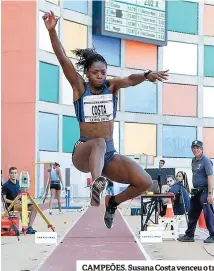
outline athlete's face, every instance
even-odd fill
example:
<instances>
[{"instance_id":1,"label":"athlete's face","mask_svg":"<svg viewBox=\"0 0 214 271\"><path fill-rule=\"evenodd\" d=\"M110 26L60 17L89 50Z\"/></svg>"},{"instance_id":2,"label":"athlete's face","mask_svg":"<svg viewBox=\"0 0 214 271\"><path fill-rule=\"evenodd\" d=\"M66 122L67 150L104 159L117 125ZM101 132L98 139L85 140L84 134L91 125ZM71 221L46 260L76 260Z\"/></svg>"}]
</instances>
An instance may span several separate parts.
<instances>
[{"instance_id":1,"label":"athlete's face","mask_svg":"<svg viewBox=\"0 0 214 271\"><path fill-rule=\"evenodd\" d=\"M104 63L99 61L100 62L94 62L87 72L86 75L89 80L89 81L91 84L93 86L97 88L101 87L105 81L106 79L106 74L107 70L105 65Z\"/></svg>"}]
</instances>

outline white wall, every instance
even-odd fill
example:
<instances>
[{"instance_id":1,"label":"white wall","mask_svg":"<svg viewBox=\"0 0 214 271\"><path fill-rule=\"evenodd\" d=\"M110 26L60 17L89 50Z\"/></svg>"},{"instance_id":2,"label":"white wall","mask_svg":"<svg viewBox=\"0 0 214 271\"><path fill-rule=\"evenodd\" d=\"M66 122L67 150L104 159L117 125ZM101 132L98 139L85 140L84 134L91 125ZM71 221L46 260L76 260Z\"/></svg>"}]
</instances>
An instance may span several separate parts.
<instances>
[{"instance_id":1,"label":"white wall","mask_svg":"<svg viewBox=\"0 0 214 271\"><path fill-rule=\"evenodd\" d=\"M41 151L38 154L38 162L59 162L62 173L62 175L64 186L65 184L65 170L66 168L70 168L70 182L72 191L71 194L74 194L74 197L88 197L89 195L89 189L85 188L87 184L87 177L90 177L90 174L86 174L82 173L75 168L72 163L71 156L72 158L71 154ZM41 165L37 167L36 188L36 195L39 196L39 190L40 192L43 187L44 179L44 167L45 166ZM62 194L63 197L65 192L65 190Z\"/></svg>"},{"instance_id":2,"label":"white wall","mask_svg":"<svg viewBox=\"0 0 214 271\"><path fill-rule=\"evenodd\" d=\"M40 151L38 154L38 162L58 162L60 165L62 171L62 175L64 184L65 184L65 168L69 168L71 169L70 173L71 193L74 197L89 197L89 188L86 188L87 182L87 177L91 177L90 173L88 174L82 173L73 166L71 158L71 154L63 153L50 152ZM163 158L166 162L165 167L170 169L170 167L175 168L176 173L179 171L185 171L187 175L190 188L192 187L192 178L191 163L191 159L171 158ZM44 167L45 166L41 165L37 167L36 184L36 192L37 198L40 194L40 192L43 187L44 179ZM114 193L117 195L122 187L127 187L127 184L114 183ZM155 158L154 168L158 168L160 157ZM65 195L63 191L62 196ZM214 164L214 159L212 159L212 160Z\"/></svg>"}]
</instances>

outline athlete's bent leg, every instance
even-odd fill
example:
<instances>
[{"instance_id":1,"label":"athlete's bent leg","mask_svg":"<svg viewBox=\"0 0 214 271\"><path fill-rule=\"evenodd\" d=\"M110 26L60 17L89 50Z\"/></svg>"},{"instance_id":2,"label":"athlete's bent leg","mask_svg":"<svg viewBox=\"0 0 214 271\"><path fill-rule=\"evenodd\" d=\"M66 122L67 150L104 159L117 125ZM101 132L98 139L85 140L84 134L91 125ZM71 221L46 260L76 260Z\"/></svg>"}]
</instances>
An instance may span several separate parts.
<instances>
[{"instance_id":1,"label":"athlete's bent leg","mask_svg":"<svg viewBox=\"0 0 214 271\"><path fill-rule=\"evenodd\" d=\"M106 144L104 139L102 138L96 138L98 139L89 140L86 142L82 143L77 146L75 150L72 158L74 166L79 170L86 173L91 171L92 179L94 180L101 176L103 170L104 164L104 158L106 150Z\"/></svg>"},{"instance_id":2,"label":"athlete's bent leg","mask_svg":"<svg viewBox=\"0 0 214 271\"><path fill-rule=\"evenodd\" d=\"M127 187L127 189L123 191L119 194L115 196L115 201L119 204L123 202L136 197L140 195L144 192L149 188L151 187L152 183L152 179L150 175L143 170L141 166L131 159L125 156L120 155L116 154L103 170L104 175L116 182L128 184L130 184L131 185Z\"/></svg>"},{"instance_id":3,"label":"athlete's bent leg","mask_svg":"<svg viewBox=\"0 0 214 271\"><path fill-rule=\"evenodd\" d=\"M72 159L73 161L74 166L79 170L83 172L91 172L92 177L93 181L91 188L91 205L94 206L99 206L100 204L100 200L101 194L105 188L106 183L106 179L100 175L102 175L102 173L104 165L104 158L106 151L106 143L104 139L102 138L98 138L96 139L88 140L87 142L81 143L78 145L74 151Z\"/></svg>"},{"instance_id":4,"label":"athlete's bent leg","mask_svg":"<svg viewBox=\"0 0 214 271\"><path fill-rule=\"evenodd\" d=\"M116 209L119 204L128 200L136 197L140 195L148 189L152 184L152 180L151 176L144 171L141 166L131 159L127 157L120 155L115 155L111 161L107 164L103 171L104 175L108 178L116 182L130 184L127 189L123 191L119 194L115 196L106 196L106 202L105 200L106 207L106 211L104 219L105 223L108 228L111 228L113 224L114 214Z\"/></svg>"}]
</instances>

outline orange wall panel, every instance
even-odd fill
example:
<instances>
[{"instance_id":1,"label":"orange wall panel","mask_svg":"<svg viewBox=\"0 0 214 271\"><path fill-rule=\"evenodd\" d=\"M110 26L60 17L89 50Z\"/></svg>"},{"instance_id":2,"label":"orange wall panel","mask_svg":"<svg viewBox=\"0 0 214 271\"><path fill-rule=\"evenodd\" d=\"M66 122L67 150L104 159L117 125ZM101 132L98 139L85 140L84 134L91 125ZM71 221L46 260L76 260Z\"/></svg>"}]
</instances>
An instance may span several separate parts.
<instances>
[{"instance_id":1,"label":"orange wall panel","mask_svg":"<svg viewBox=\"0 0 214 271\"><path fill-rule=\"evenodd\" d=\"M214 36L214 6L210 5L204 5L204 35L209 36Z\"/></svg>"},{"instance_id":2,"label":"orange wall panel","mask_svg":"<svg viewBox=\"0 0 214 271\"><path fill-rule=\"evenodd\" d=\"M144 154L156 156L156 146L157 138L156 140L157 134L157 126L152 124L132 123L125 123L125 134L124 143L125 151L125 155L129 155L140 154L144 153Z\"/></svg>"},{"instance_id":3,"label":"orange wall panel","mask_svg":"<svg viewBox=\"0 0 214 271\"><path fill-rule=\"evenodd\" d=\"M203 135L204 151L205 155L206 155L210 158L214 158L214 146L213 142L214 136L214 128L203 128Z\"/></svg>"},{"instance_id":4,"label":"orange wall panel","mask_svg":"<svg viewBox=\"0 0 214 271\"><path fill-rule=\"evenodd\" d=\"M125 42L125 66L129 68L142 69L147 69L156 70L157 68L157 46L151 44L147 44L139 42L127 40Z\"/></svg>"},{"instance_id":5,"label":"orange wall panel","mask_svg":"<svg viewBox=\"0 0 214 271\"><path fill-rule=\"evenodd\" d=\"M196 116L197 114L197 87L195 86L188 85L172 84L164 83L163 86L163 114L168 115L189 116Z\"/></svg>"},{"instance_id":6,"label":"orange wall panel","mask_svg":"<svg viewBox=\"0 0 214 271\"><path fill-rule=\"evenodd\" d=\"M32 175L35 158L35 113L36 91L36 1L4 1L2 5L2 80L2 137L1 141L2 147L2 167L4 179L8 179L8 168L15 165L19 171L27 171ZM30 193L34 196L34 183L31 183L31 188Z\"/></svg>"}]
</instances>

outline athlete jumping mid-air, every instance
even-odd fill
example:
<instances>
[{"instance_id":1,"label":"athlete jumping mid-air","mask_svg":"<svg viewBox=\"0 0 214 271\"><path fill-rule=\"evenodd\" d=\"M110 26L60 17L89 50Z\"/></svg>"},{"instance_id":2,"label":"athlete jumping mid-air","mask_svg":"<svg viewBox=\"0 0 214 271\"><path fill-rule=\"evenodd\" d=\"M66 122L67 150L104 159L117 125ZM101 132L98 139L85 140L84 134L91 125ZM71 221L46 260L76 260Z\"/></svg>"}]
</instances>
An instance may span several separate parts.
<instances>
[{"instance_id":1,"label":"athlete jumping mid-air","mask_svg":"<svg viewBox=\"0 0 214 271\"><path fill-rule=\"evenodd\" d=\"M117 154L114 147L113 136L114 120L116 116L118 96L119 89L137 85L146 80L153 82L168 80L168 71L154 72L148 70L141 74L133 74L125 78L115 78L110 80L106 80L107 74L107 63L105 59L93 49L77 49L73 51L78 60L77 64L77 68L82 68L87 78L87 83L83 78L76 70L69 58L67 57L64 49L57 35L55 28L59 18L55 17L53 11L46 13L43 17L44 22L49 34L53 49L67 79L71 84L73 91L73 98L76 115L80 128L80 138L76 143L74 147L72 158L74 166L81 172L90 172L93 180L91 188L91 206L100 206L100 196L106 185L106 177L116 182L124 183L129 185L126 190L115 196L107 195L105 198L105 203L106 209L104 217L105 224L108 228L112 227L116 208L119 204L140 195L150 187L152 183L151 177L143 170L141 166L128 157Z\"/></svg>"}]
</instances>

